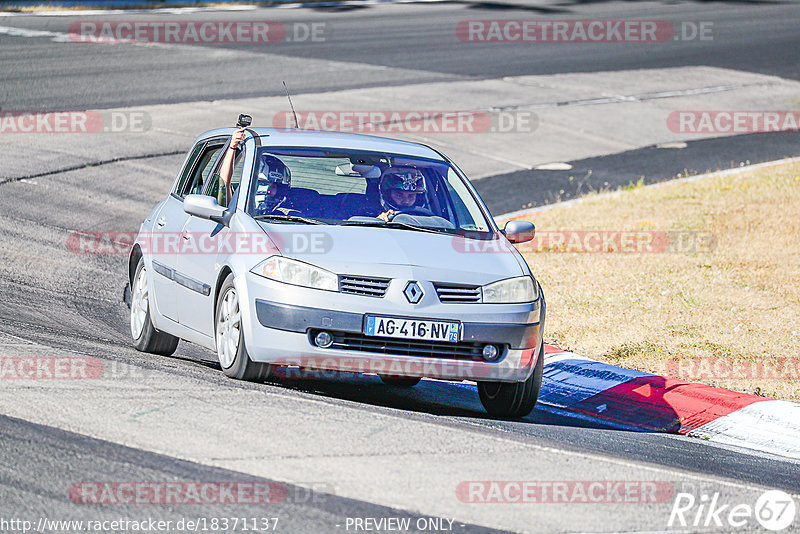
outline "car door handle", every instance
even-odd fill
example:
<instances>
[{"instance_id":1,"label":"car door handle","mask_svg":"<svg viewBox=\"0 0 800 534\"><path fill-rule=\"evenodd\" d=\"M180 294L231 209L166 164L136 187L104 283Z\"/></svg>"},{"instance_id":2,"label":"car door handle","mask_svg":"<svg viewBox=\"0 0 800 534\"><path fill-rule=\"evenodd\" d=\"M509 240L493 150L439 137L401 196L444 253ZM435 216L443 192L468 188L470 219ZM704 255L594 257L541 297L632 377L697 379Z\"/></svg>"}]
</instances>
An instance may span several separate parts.
<instances>
[{"instance_id":1,"label":"car door handle","mask_svg":"<svg viewBox=\"0 0 800 534\"><path fill-rule=\"evenodd\" d=\"M162 217L157 220L157 224L160 228L161 227L165 226L166 222L166 221L165 217Z\"/></svg>"},{"instance_id":2,"label":"car door handle","mask_svg":"<svg viewBox=\"0 0 800 534\"><path fill-rule=\"evenodd\" d=\"M181 236L184 240L189 240L191 239L191 235L187 232L183 232L182 231Z\"/></svg>"}]
</instances>

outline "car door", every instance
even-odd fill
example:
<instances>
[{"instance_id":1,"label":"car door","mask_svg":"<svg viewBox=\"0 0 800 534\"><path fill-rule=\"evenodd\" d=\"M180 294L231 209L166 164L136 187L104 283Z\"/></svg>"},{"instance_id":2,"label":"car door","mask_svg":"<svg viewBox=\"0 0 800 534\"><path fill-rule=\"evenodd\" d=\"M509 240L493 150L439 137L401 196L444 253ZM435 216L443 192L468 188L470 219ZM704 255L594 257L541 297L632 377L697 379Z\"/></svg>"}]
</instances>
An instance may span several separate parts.
<instances>
[{"instance_id":1,"label":"car door","mask_svg":"<svg viewBox=\"0 0 800 534\"><path fill-rule=\"evenodd\" d=\"M153 228L153 235L150 243L156 304L160 313L172 320L179 321L178 301L176 280L180 280L177 269L178 257L181 253L183 245L180 235L188 217L183 208L183 201L186 195L200 192L219 152L224 145L224 140L208 140L197 143L190 154L177 185L163 205L157 215Z\"/></svg>"},{"instance_id":2,"label":"car door","mask_svg":"<svg viewBox=\"0 0 800 534\"><path fill-rule=\"evenodd\" d=\"M213 290L219 268L217 250L225 250L221 243L230 237L230 228L218 223L194 216L188 216L182 229L181 238L185 251L177 257L177 271L182 278L177 287L177 295L179 303L179 320L182 325L209 336L214 334L214 315ZM203 188L203 193L216 199L219 186L219 176L215 169ZM235 191L240 182L245 155L241 152L236 157L231 181Z\"/></svg>"},{"instance_id":3,"label":"car door","mask_svg":"<svg viewBox=\"0 0 800 534\"><path fill-rule=\"evenodd\" d=\"M177 322L178 318L177 313L176 288L173 279L173 274L176 264L178 240L179 233L185 223L186 215L183 209L183 201L184 191L192 181L206 144L205 141L200 141L192 148L181 171L180 177L174 190L170 194L155 216L155 220L152 226L152 234L144 245L150 252L152 272L153 296L157 310L162 315Z\"/></svg>"}]
</instances>

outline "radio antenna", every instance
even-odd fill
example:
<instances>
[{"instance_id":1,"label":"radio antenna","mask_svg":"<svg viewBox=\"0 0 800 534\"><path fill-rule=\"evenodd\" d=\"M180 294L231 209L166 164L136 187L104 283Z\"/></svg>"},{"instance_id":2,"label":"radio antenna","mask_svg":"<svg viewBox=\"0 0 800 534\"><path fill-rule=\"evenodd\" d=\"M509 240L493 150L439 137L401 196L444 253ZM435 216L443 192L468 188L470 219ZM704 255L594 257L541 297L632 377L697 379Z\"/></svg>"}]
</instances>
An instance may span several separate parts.
<instances>
[{"instance_id":1,"label":"radio antenna","mask_svg":"<svg viewBox=\"0 0 800 534\"><path fill-rule=\"evenodd\" d=\"M283 80L283 85L285 89L286 95L290 104L291 109L294 117L295 124L295 128L299 130L299 124L296 112L295 111L286 83Z\"/></svg>"}]
</instances>

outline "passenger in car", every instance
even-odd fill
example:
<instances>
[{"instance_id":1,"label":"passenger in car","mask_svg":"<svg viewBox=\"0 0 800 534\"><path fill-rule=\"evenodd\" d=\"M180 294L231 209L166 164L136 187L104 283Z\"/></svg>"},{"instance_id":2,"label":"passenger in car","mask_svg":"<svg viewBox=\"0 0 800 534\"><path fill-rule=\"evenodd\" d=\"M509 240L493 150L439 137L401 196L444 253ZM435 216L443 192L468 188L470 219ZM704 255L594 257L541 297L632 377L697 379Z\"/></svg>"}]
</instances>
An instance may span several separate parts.
<instances>
[{"instance_id":1,"label":"passenger in car","mask_svg":"<svg viewBox=\"0 0 800 534\"><path fill-rule=\"evenodd\" d=\"M220 206L227 207L229 201L233 195L233 190L231 186L231 176L232 178L236 150L239 144L243 141L246 127L241 127L232 134L230 142L219 167L220 187L218 188L217 201ZM224 187L221 186L224 182Z\"/></svg>"},{"instance_id":2,"label":"passenger in car","mask_svg":"<svg viewBox=\"0 0 800 534\"><path fill-rule=\"evenodd\" d=\"M297 211L281 205L286 201L287 194L291 186L291 172L281 160L274 156L265 153L261 158L255 197L256 201L253 215L264 215L276 212L287 214ZM217 199L219 205L227 207L229 200L233 197L234 190L231 184L236 151L238 147L243 141L246 127L237 129L232 135L230 142L221 162L219 170L220 184L225 183L219 189Z\"/></svg>"}]
</instances>

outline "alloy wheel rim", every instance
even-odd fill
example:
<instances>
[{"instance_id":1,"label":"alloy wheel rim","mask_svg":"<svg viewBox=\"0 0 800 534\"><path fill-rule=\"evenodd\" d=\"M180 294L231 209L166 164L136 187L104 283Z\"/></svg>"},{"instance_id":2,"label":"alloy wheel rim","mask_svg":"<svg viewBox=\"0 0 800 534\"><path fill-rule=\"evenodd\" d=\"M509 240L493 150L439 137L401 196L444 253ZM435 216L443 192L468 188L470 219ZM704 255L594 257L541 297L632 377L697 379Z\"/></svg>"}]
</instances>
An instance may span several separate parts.
<instances>
[{"instance_id":1,"label":"alloy wheel rim","mask_svg":"<svg viewBox=\"0 0 800 534\"><path fill-rule=\"evenodd\" d=\"M226 369L232 366L239 348L241 321L241 312L239 306L238 296L235 289L230 289L223 297L222 304L217 322L217 348L218 358L221 366Z\"/></svg>"},{"instance_id":2,"label":"alloy wheel rim","mask_svg":"<svg viewBox=\"0 0 800 534\"><path fill-rule=\"evenodd\" d=\"M135 280L131 300L131 312L130 321L131 333L134 340L138 339L141 335L144 328L148 310L148 291L146 273L146 269L142 268Z\"/></svg>"}]
</instances>

